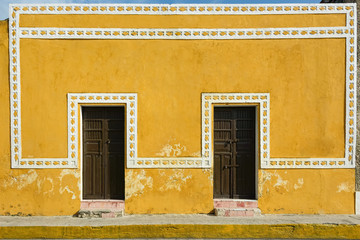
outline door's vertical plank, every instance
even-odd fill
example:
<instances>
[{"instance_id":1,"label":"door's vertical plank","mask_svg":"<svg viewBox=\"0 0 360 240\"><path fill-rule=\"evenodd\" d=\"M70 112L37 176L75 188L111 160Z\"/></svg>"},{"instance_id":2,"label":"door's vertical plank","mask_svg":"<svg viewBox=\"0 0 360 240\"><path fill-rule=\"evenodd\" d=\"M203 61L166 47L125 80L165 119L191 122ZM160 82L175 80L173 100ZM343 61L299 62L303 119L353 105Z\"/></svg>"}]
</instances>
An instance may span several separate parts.
<instances>
[{"instance_id":1,"label":"door's vertical plank","mask_svg":"<svg viewBox=\"0 0 360 240\"><path fill-rule=\"evenodd\" d=\"M214 123L214 156L218 157L214 157L214 171L216 172L216 176L214 178L214 196L216 198L229 198L231 195L231 188L230 184L231 174L231 169L226 167L231 164L231 157L232 151L231 140L232 136L231 127L231 112L227 111L218 111L217 112L215 108Z\"/></svg>"},{"instance_id":2,"label":"door's vertical plank","mask_svg":"<svg viewBox=\"0 0 360 240\"><path fill-rule=\"evenodd\" d=\"M115 108L108 108L108 112L107 123L108 127L107 132L107 138L109 141L107 145L108 167L109 194L109 198L114 199L125 199L125 134L125 111L124 107L117 107Z\"/></svg>"},{"instance_id":3,"label":"door's vertical plank","mask_svg":"<svg viewBox=\"0 0 360 240\"><path fill-rule=\"evenodd\" d=\"M103 193L102 180L103 175L101 166L103 161L102 152L102 133L103 135L102 126L102 121L99 117L99 113L95 111L85 110L83 112L83 159L83 199L96 199L103 198Z\"/></svg>"},{"instance_id":4,"label":"door's vertical plank","mask_svg":"<svg viewBox=\"0 0 360 240\"><path fill-rule=\"evenodd\" d=\"M214 180L213 185L214 193L213 191L214 198L219 198L222 196L221 193L221 184L222 186L221 179L221 154L216 154L215 152L214 157L214 165L213 163L214 171Z\"/></svg>"},{"instance_id":5,"label":"door's vertical plank","mask_svg":"<svg viewBox=\"0 0 360 240\"><path fill-rule=\"evenodd\" d=\"M236 170L238 176L236 179L236 183L237 185L235 197L240 198L255 199L255 135L255 107L244 107L237 109L235 131L236 129L236 161L238 166Z\"/></svg>"},{"instance_id":6,"label":"door's vertical plank","mask_svg":"<svg viewBox=\"0 0 360 240\"><path fill-rule=\"evenodd\" d=\"M222 154L221 169L222 174L221 183L221 190L222 197L231 198L231 181L232 179L231 168L225 167L231 164L231 155L229 154Z\"/></svg>"}]
</instances>

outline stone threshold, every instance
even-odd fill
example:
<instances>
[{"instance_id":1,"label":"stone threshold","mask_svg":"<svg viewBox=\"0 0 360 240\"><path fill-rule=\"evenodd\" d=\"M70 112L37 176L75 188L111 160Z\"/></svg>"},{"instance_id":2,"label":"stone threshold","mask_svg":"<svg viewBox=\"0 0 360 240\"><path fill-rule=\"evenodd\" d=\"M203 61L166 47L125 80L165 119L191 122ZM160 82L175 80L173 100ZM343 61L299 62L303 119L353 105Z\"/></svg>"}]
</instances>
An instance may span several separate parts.
<instances>
[{"instance_id":1,"label":"stone threshold","mask_svg":"<svg viewBox=\"0 0 360 240\"><path fill-rule=\"evenodd\" d=\"M124 216L125 201L123 200L113 200L101 199L99 200L82 200L80 209L75 215L76 217L85 218L114 218Z\"/></svg>"},{"instance_id":2,"label":"stone threshold","mask_svg":"<svg viewBox=\"0 0 360 240\"><path fill-rule=\"evenodd\" d=\"M260 209L258 207L258 201L256 200L242 199L214 199L214 212L215 216L234 217L238 217L242 216L251 217L260 215L261 213Z\"/></svg>"}]
</instances>

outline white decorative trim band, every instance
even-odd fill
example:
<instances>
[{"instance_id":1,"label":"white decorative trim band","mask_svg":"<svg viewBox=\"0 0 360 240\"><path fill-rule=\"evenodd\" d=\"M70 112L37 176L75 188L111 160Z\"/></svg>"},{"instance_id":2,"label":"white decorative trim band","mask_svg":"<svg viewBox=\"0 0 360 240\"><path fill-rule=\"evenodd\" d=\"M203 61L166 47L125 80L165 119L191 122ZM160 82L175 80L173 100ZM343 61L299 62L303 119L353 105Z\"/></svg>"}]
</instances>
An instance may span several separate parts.
<instances>
[{"instance_id":1,"label":"white decorative trim band","mask_svg":"<svg viewBox=\"0 0 360 240\"><path fill-rule=\"evenodd\" d=\"M343 13L347 13L352 10L354 4L269 4L256 4L252 5L246 4L70 4L14 4L9 6L21 14L110 14L133 15L217 15L253 15L276 14L320 14Z\"/></svg>"},{"instance_id":2,"label":"white decorative trim band","mask_svg":"<svg viewBox=\"0 0 360 240\"><path fill-rule=\"evenodd\" d=\"M134 164L137 157L137 93L70 93L68 95L68 155L71 160L77 162L79 150L78 151L79 141L78 136L79 130L78 128L80 119L78 111L79 107L79 104L124 104L126 112L126 130L125 128L126 136L126 154L127 166L130 167Z\"/></svg>"},{"instance_id":3,"label":"white decorative trim band","mask_svg":"<svg viewBox=\"0 0 360 240\"><path fill-rule=\"evenodd\" d=\"M268 164L270 156L270 94L268 93L203 93L202 96L202 154L211 164L213 152L212 147L213 130L212 126L213 112L213 106L216 104L259 104L259 109L260 123L259 121L260 144L259 148L260 154L261 167L268 167Z\"/></svg>"},{"instance_id":4,"label":"white decorative trim band","mask_svg":"<svg viewBox=\"0 0 360 240\"><path fill-rule=\"evenodd\" d=\"M162 157L157 157L155 158L137 158L137 159L136 163L132 165L128 163L128 168L209 168L211 167L210 162L207 158L201 157L181 157L169 158L165 157L161 158Z\"/></svg>"},{"instance_id":5,"label":"white decorative trim band","mask_svg":"<svg viewBox=\"0 0 360 240\"><path fill-rule=\"evenodd\" d=\"M265 164L261 166L264 168L353 168L350 162L349 160L348 162L346 158L272 158Z\"/></svg>"},{"instance_id":6,"label":"white decorative trim band","mask_svg":"<svg viewBox=\"0 0 360 240\"><path fill-rule=\"evenodd\" d=\"M126 134L127 138L126 142L127 146L126 157L129 163L133 163L136 157L137 139L137 94L118 94L114 93L110 94L94 93L82 94L68 93L68 158L39 158L33 159L21 157L21 150L16 155L19 160L17 163L17 168L78 168L79 144L79 128L78 130L79 122L79 104L94 104L98 103L105 104L126 104ZM19 145L19 150L21 149L21 145Z\"/></svg>"},{"instance_id":7,"label":"white decorative trim band","mask_svg":"<svg viewBox=\"0 0 360 240\"><path fill-rule=\"evenodd\" d=\"M20 38L53 39L266 39L312 38L337 38L346 37L349 33L349 29L345 27L323 27L319 28L279 28L257 29L174 29L117 29L75 28L20 28Z\"/></svg>"},{"instance_id":8,"label":"white decorative trim band","mask_svg":"<svg viewBox=\"0 0 360 240\"><path fill-rule=\"evenodd\" d=\"M11 125L11 168L68 168L77 167L76 155L78 151L72 151L73 143L77 150L77 145L70 137L68 141L69 149L67 159L21 159L21 103L20 64L20 47L19 43L21 38L74 39L281 39L288 38L292 39L307 38L346 38L346 114L345 137L345 158L333 159L300 159L290 158L270 159L269 142L261 142L261 167L266 168L355 168L356 118L356 25L356 4L318 4L312 5L304 4L264 5L213 5L191 4L187 5L181 4L170 5L154 4L91 4L87 5L77 4L70 5L64 4L20 4L18 5L10 5L9 14L10 95ZM340 14L346 14L346 26L317 28L235 29L134 29L50 28L19 28L19 14L134 14L141 15L145 14L160 15L238 15L281 14ZM202 131L202 158L137 158L137 143L135 137L133 156L127 156L128 167L154 168L163 167L175 168L196 167L211 167L211 140L206 140L206 128L203 121ZM227 94L218 93L228 101L232 101ZM101 97L100 101L106 101L105 96L100 94L95 97ZM210 150L205 147L209 144ZM263 96L255 94L250 96Z\"/></svg>"}]
</instances>

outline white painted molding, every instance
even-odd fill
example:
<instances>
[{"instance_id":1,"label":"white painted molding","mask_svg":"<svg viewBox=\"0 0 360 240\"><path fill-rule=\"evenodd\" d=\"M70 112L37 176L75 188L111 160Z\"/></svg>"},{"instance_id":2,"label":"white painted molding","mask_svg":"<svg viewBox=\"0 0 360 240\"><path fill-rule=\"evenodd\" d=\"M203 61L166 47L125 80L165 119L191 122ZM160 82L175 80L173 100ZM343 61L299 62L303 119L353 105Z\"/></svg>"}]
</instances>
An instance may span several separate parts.
<instances>
[{"instance_id":1,"label":"white painted molding","mask_svg":"<svg viewBox=\"0 0 360 240\"><path fill-rule=\"evenodd\" d=\"M81 121L78 110L80 104L122 104L126 105L126 137L127 135L126 144L127 153L126 159L130 165L135 162L136 157L137 141L137 94L133 93L113 93L109 94L99 93L70 93L67 95L68 101L68 158L21 158L21 151L18 152L19 163L18 168L78 168L79 154L79 121Z\"/></svg>"},{"instance_id":2,"label":"white painted molding","mask_svg":"<svg viewBox=\"0 0 360 240\"><path fill-rule=\"evenodd\" d=\"M21 14L110 14L133 15L243 15L292 14L321 14L344 13L348 13L354 6L354 4L348 4L252 4L254 5L248 4L10 4L10 7Z\"/></svg>"},{"instance_id":3,"label":"white painted molding","mask_svg":"<svg viewBox=\"0 0 360 240\"><path fill-rule=\"evenodd\" d=\"M260 144L259 148L260 154L261 167L266 167L269 165L270 151L270 94L268 93L203 93L202 96L202 156L206 159L206 163L210 166L212 165L213 147L213 126L212 122L213 112L213 105L240 104L259 105L259 115L260 119L259 124L259 134Z\"/></svg>"},{"instance_id":4,"label":"white painted molding","mask_svg":"<svg viewBox=\"0 0 360 240\"><path fill-rule=\"evenodd\" d=\"M68 142L68 158L64 159L53 158L49 159L40 158L30 159L22 159L21 154L21 117L20 38L71 39L207 39L276 39L289 38L293 39L306 38L346 38L346 110L345 141L345 158L333 159L306 159L284 158L276 159L270 158L269 142L262 142L261 149L266 145L266 151L262 150L261 154L268 153L266 158L262 154L261 163L262 168L355 168L356 118L356 25L356 4L294 4L272 5L246 5L230 4L226 5L186 4L177 4L171 5L159 4L32 4L11 4L9 10L9 33L11 128L11 168L76 168L78 151L71 150L74 143L69 137ZM20 14L132 14L142 15L146 14L157 15L249 15L272 14L338 14L340 13L346 14L346 26L342 27L295 28L239 29L117 29L113 28L101 29L79 28L20 28L19 24ZM206 123L202 122L202 157L198 158L137 158L137 143L135 138L133 157L127 155L127 167L156 168L202 168L211 167L211 159L212 155L211 140L205 140ZM226 96L226 100L232 101L226 93L214 93ZM105 101L106 94L95 94ZM210 150L206 149L206 144L210 144ZM253 92L251 96L261 96ZM135 120L134 130L137 125ZM71 157L75 154L75 158Z\"/></svg>"},{"instance_id":5,"label":"white painted molding","mask_svg":"<svg viewBox=\"0 0 360 240\"><path fill-rule=\"evenodd\" d=\"M320 27L316 28L275 28L253 29L249 28L245 29L189 29L123 29L101 28L20 28L19 30L20 38L39 39L170 39L186 39L190 40L213 39L290 39L297 38L301 39L306 38L345 38L349 33L349 29L346 27Z\"/></svg>"}]
</instances>

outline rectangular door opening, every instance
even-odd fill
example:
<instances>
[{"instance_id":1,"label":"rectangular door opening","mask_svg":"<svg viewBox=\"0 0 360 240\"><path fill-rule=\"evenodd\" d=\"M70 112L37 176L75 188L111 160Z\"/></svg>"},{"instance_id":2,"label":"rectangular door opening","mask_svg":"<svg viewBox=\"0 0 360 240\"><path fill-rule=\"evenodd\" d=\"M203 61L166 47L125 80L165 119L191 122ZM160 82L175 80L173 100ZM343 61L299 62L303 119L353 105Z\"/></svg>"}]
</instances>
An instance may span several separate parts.
<instances>
[{"instance_id":1,"label":"rectangular door opening","mask_svg":"<svg viewBox=\"0 0 360 240\"><path fill-rule=\"evenodd\" d=\"M214 107L214 171L214 198L243 199L257 199L256 181L257 176L256 149L256 106L240 106L236 107Z\"/></svg>"},{"instance_id":2,"label":"rectangular door opening","mask_svg":"<svg viewBox=\"0 0 360 240\"><path fill-rule=\"evenodd\" d=\"M82 107L83 125L83 200L106 199L110 199L125 200L125 182L124 178L125 158L125 114L124 107Z\"/></svg>"}]
</instances>

